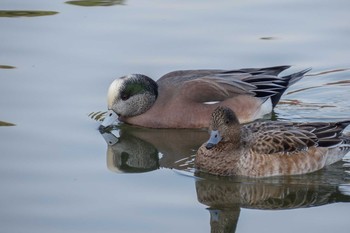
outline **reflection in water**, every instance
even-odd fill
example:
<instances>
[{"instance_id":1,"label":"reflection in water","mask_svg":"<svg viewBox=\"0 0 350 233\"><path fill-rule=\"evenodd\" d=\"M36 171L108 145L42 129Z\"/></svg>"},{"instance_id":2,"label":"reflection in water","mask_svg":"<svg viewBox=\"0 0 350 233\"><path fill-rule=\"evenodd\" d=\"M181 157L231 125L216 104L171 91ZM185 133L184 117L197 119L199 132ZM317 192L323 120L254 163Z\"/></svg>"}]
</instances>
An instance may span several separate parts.
<instances>
[{"instance_id":1,"label":"reflection in water","mask_svg":"<svg viewBox=\"0 0 350 233\"><path fill-rule=\"evenodd\" d=\"M125 1L126 0L73 0L71 1L66 1L66 3L79 6L106 6L119 5L123 5Z\"/></svg>"},{"instance_id":2,"label":"reflection in water","mask_svg":"<svg viewBox=\"0 0 350 233\"><path fill-rule=\"evenodd\" d=\"M158 169L159 167L159 161L158 152L156 148L151 144L127 133L123 132L118 132L121 136L113 138L116 133L112 134L102 134L106 140L108 144L107 153L107 166L110 170L115 172L136 173L146 172Z\"/></svg>"},{"instance_id":3,"label":"reflection in water","mask_svg":"<svg viewBox=\"0 0 350 233\"><path fill-rule=\"evenodd\" d=\"M15 124L7 122L1 121L0 122L0 126L15 126Z\"/></svg>"},{"instance_id":4,"label":"reflection in water","mask_svg":"<svg viewBox=\"0 0 350 233\"><path fill-rule=\"evenodd\" d=\"M303 85L295 85L296 88L288 92L283 100L279 104L275 110L278 116L278 119L286 119L294 121L340 121L349 119L349 109L350 105L348 100L350 97L348 89L350 82L350 74L349 69L335 69L331 70L326 70L321 72L308 74L308 76L314 76L312 77L305 77Z\"/></svg>"},{"instance_id":5,"label":"reflection in water","mask_svg":"<svg viewBox=\"0 0 350 233\"><path fill-rule=\"evenodd\" d=\"M100 111L96 112L91 112L88 116L92 119L97 120L95 121L100 121L102 122L105 117L105 114L108 112L106 111Z\"/></svg>"},{"instance_id":6,"label":"reflection in water","mask_svg":"<svg viewBox=\"0 0 350 233\"><path fill-rule=\"evenodd\" d=\"M275 40L279 38L275 37L269 36L271 37L260 37L261 40Z\"/></svg>"},{"instance_id":7,"label":"reflection in water","mask_svg":"<svg viewBox=\"0 0 350 233\"><path fill-rule=\"evenodd\" d=\"M141 128L124 124L117 127L119 128L108 132L101 132L107 143L107 165L110 170L115 171L128 173L133 172L149 171L157 169L160 167L167 168L173 168L181 170L189 170L193 168L193 163L192 159L200 145L208 139L208 132L201 130L196 130L154 129Z\"/></svg>"},{"instance_id":8,"label":"reflection in water","mask_svg":"<svg viewBox=\"0 0 350 233\"><path fill-rule=\"evenodd\" d=\"M301 107L309 108L313 108L317 109L322 108L334 108L337 106L333 105L317 103L305 103L299 100L289 99L284 99L284 100L279 102L279 105L297 105ZM302 90L313 89L311 88L305 88Z\"/></svg>"},{"instance_id":9,"label":"reflection in water","mask_svg":"<svg viewBox=\"0 0 350 233\"><path fill-rule=\"evenodd\" d=\"M350 68L345 68L341 69L338 69L328 70L317 73L311 73L304 75L307 76L319 76L331 73L336 73L350 70Z\"/></svg>"},{"instance_id":10,"label":"reflection in water","mask_svg":"<svg viewBox=\"0 0 350 233\"><path fill-rule=\"evenodd\" d=\"M0 69L15 69L16 67L8 65L0 65Z\"/></svg>"},{"instance_id":11,"label":"reflection in water","mask_svg":"<svg viewBox=\"0 0 350 233\"><path fill-rule=\"evenodd\" d=\"M341 81L325 83L326 84L311 86L312 87L303 88L293 91L288 92L288 94L291 94L300 92L305 91L310 89L319 88L324 86L341 85L348 85L350 84L350 80L341 80ZM350 68L346 68L342 69L336 69L332 70L324 71L317 73L313 73L305 75L306 76L320 76L325 75L331 73L337 73L341 72L348 71L350 70Z\"/></svg>"},{"instance_id":12,"label":"reflection in water","mask_svg":"<svg viewBox=\"0 0 350 233\"><path fill-rule=\"evenodd\" d=\"M14 10L0 10L0 17L29 17L46 16L58 14L58 12L52 11L38 11L26 10L22 11Z\"/></svg>"},{"instance_id":13,"label":"reflection in water","mask_svg":"<svg viewBox=\"0 0 350 233\"><path fill-rule=\"evenodd\" d=\"M310 174L281 177L273 177L257 179L246 177L219 177L199 172L195 172L196 179L195 183L198 201L207 206L210 214L210 224L212 232L235 232L240 214L241 208L268 210L281 210L314 207L339 202L350 202L350 190L349 175L345 170L349 168L340 162ZM198 148L208 137L208 132L200 130L148 129L122 124L113 128L109 132L100 131L107 143L107 164L109 169L116 172L130 173L151 171L162 167L193 172L193 156Z\"/></svg>"},{"instance_id":14,"label":"reflection in water","mask_svg":"<svg viewBox=\"0 0 350 233\"><path fill-rule=\"evenodd\" d=\"M326 85L335 85L346 86L350 85L350 80L343 80L335 82L326 83Z\"/></svg>"},{"instance_id":15,"label":"reflection in water","mask_svg":"<svg viewBox=\"0 0 350 233\"><path fill-rule=\"evenodd\" d=\"M339 202L350 202L350 196L345 194L350 188L350 184L344 184L343 178L344 174L342 167L338 167L338 169L333 171L323 171L307 175L264 179L234 178L208 176L196 181L197 198L199 202L207 206L210 213L210 218L211 232L235 232L241 208L245 208L267 210L281 210L312 207L324 205ZM337 167L342 165L338 162ZM336 185L336 182L343 185Z\"/></svg>"}]
</instances>

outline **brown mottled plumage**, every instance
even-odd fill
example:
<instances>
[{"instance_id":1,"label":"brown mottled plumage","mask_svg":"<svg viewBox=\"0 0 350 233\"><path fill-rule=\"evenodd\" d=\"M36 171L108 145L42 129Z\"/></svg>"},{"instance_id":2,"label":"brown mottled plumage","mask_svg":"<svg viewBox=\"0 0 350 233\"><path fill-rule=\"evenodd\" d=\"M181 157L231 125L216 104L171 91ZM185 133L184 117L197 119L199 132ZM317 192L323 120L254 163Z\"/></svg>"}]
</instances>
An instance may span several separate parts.
<instances>
[{"instance_id":1,"label":"brown mottled plumage","mask_svg":"<svg viewBox=\"0 0 350 233\"><path fill-rule=\"evenodd\" d=\"M218 106L227 106L234 110L238 118L241 123L250 122L263 116L270 113L273 108L278 102L284 92L288 87L302 78L309 69L285 76L279 77L278 74L290 66L276 66L278 67L258 68L253 68L234 70L190 70L174 71L165 75L155 82L150 78L144 75L138 74L133 74L114 80L110 86L108 92L108 113L102 125L106 127L118 119L129 124L153 128L205 128L209 126L210 116L214 109Z\"/></svg>"},{"instance_id":2,"label":"brown mottled plumage","mask_svg":"<svg viewBox=\"0 0 350 233\"><path fill-rule=\"evenodd\" d=\"M342 134L343 129L350 124L350 121L327 123L322 122L314 123L297 123L270 121L253 123L241 126L232 110L226 107L218 107L213 113L209 128L211 132L211 136L208 142L202 145L198 150L195 161L195 165L198 170L217 175L225 176L238 175L257 177L300 174L313 172L342 159L347 152L350 151L350 136L346 136Z\"/></svg>"}]
</instances>

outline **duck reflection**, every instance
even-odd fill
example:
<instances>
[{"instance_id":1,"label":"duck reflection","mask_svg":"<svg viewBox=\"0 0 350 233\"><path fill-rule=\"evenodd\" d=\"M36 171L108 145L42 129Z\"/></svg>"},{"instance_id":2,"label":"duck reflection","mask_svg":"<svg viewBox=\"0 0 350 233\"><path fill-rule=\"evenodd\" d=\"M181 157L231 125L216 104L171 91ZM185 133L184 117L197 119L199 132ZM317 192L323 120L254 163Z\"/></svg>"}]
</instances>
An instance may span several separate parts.
<instances>
[{"instance_id":1,"label":"duck reflection","mask_svg":"<svg viewBox=\"0 0 350 233\"><path fill-rule=\"evenodd\" d=\"M342 167L342 163L338 163L330 169L317 172L308 175L304 175L285 177L278 177L262 179L243 178L237 177L233 178L219 177L202 174L196 174L203 179L196 180L196 186L197 198L199 202L207 206L210 213L210 218L211 232L235 232L241 208L268 210L280 210L311 207L319 206L339 202L350 202L350 197L349 192L350 188L349 184L344 183L347 175Z\"/></svg>"},{"instance_id":2,"label":"duck reflection","mask_svg":"<svg viewBox=\"0 0 350 233\"><path fill-rule=\"evenodd\" d=\"M210 214L210 220L211 232L235 232L239 218L241 208L268 210L281 210L312 207L341 202L350 202L350 190L349 173L345 172L347 168L342 161L316 172L304 175L280 177L273 177L257 179L246 177L219 177L195 171L195 184L198 201L206 206ZM111 171L125 173L146 172L155 170L161 167L182 170L188 170L193 171L193 164L194 154L201 144L208 139L208 133L203 130L165 130L140 128L123 124L101 132L108 145L107 152L107 166Z\"/></svg>"},{"instance_id":3,"label":"duck reflection","mask_svg":"<svg viewBox=\"0 0 350 233\"><path fill-rule=\"evenodd\" d=\"M208 139L208 133L204 130L200 130L152 129L143 128L122 124L107 131L99 130L107 143L107 166L110 171L125 173L146 172L155 170L161 167L166 168L182 170L188 170L193 169L193 163L192 159L200 145Z\"/></svg>"}]
</instances>

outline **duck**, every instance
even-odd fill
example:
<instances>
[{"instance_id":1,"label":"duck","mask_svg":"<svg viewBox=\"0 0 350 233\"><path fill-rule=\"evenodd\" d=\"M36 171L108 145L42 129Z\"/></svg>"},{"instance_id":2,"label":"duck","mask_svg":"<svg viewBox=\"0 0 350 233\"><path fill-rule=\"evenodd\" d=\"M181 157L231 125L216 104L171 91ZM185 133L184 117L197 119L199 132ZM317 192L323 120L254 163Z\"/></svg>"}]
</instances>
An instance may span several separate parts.
<instances>
[{"instance_id":1,"label":"duck","mask_svg":"<svg viewBox=\"0 0 350 233\"><path fill-rule=\"evenodd\" d=\"M139 74L132 74L115 79L108 88L107 101L108 110L106 116L102 122L101 127L107 127L117 122L122 122L133 125L151 128L207 128L211 114L217 106L227 106L234 110L241 123L250 122L263 117L271 112L276 105L287 88L301 79L311 68L295 73L280 77L279 74L291 66L276 66L264 68L246 68L235 70L180 70L167 73L156 81L145 75Z\"/></svg>"},{"instance_id":2,"label":"duck","mask_svg":"<svg viewBox=\"0 0 350 233\"><path fill-rule=\"evenodd\" d=\"M350 150L350 135L342 132L350 124L350 120L337 122L309 122L309 123L281 121L258 121L241 125L235 113L230 108L223 106L218 106L211 115L211 120L209 126L210 137L208 141L201 145L196 154L195 159L195 168L197 171L219 176L236 176L259 177L284 176L310 173L316 171L341 160Z\"/></svg>"}]
</instances>

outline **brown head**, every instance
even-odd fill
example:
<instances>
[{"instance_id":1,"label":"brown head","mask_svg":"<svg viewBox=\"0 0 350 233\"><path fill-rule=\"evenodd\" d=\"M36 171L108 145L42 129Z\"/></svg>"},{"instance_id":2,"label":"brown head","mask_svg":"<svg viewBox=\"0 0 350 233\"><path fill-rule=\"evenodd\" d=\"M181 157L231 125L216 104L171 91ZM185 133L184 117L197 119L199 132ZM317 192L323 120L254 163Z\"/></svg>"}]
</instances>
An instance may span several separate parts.
<instances>
[{"instance_id":1,"label":"brown head","mask_svg":"<svg viewBox=\"0 0 350 233\"><path fill-rule=\"evenodd\" d=\"M239 142L240 138L240 127L238 119L235 114L229 107L219 106L213 111L209 127L210 137L205 147L208 149L215 147L219 142L225 142L229 141L234 143Z\"/></svg>"}]
</instances>

